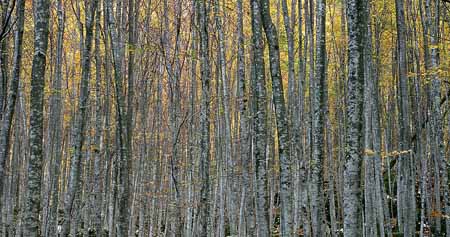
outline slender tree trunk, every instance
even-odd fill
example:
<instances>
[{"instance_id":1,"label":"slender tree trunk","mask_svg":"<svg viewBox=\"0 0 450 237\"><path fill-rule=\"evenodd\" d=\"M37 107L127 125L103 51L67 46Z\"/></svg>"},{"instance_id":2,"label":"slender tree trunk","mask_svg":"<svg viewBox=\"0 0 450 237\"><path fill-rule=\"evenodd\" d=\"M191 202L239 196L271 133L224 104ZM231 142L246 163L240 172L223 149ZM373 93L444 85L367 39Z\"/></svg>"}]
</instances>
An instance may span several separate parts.
<instances>
[{"instance_id":1,"label":"slender tree trunk","mask_svg":"<svg viewBox=\"0 0 450 237\"><path fill-rule=\"evenodd\" d=\"M436 202L440 202L441 195L443 199L443 214L448 216L450 212L449 186L448 181L448 171L449 167L447 159L445 158L443 125L441 109L441 80L439 77L438 71L440 63L439 52L440 34L440 2L427 0L426 3L426 12L427 18L425 23L428 26L430 43L429 52L429 73L431 81L430 102L431 100L430 117L430 124L433 137L431 137L431 151L435 164L435 178L436 182L434 188L436 190ZM450 236L450 222L449 218L445 218L446 228L446 234ZM436 220L440 226L441 219L439 215ZM442 212L439 208L442 205L437 205L438 212ZM437 230L437 234L441 234L439 228ZM440 191L442 185L442 195Z\"/></svg>"},{"instance_id":2,"label":"slender tree trunk","mask_svg":"<svg viewBox=\"0 0 450 237\"><path fill-rule=\"evenodd\" d=\"M35 0L34 3L34 52L32 68L30 111L30 146L31 148L28 169L27 191L24 223L25 227L24 232L24 236L40 236L39 222L41 199L41 183L42 171L43 153L42 149L43 143L43 103L45 78L46 55L48 43L49 7L49 1L45 0Z\"/></svg>"},{"instance_id":3,"label":"slender tree trunk","mask_svg":"<svg viewBox=\"0 0 450 237\"><path fill-rule=\"evenodd\" d=\"M285 103L281 72L280 63L280 55L277 29L273 23L270 14L269 0L260 0L260 7L262 23L269 46L269 58L271 75L272 81L273 99L275 107L276 118L278 139L278 150L280 161L280 190L281 218L280 222L281 228L281 236L288 236L292 235L292 185L290 152L289 151L290 145L288 129L286 104Z\"/></svg>"},{"instance_id":4,"label":"slender tree trunk","mask_svg":"<svg viewBox=\"0 0 450 237\"><path fill-rule=\"evenodd\" d=\"M268 192L267 180L268 176L266 165L266 133L267 129L266 120L266 111L267 105L264 63L264 48L262 35L261 6L257 0L253 0L250 2L251 6L252 32L252 61L253 65L252 86L254 105L253 124L255 132L254 149L256 184L255 188L256 188L255 198L256 204L256 227L258 236L264 237L270 235Z\"/></svg>"},{"instance_id":5,"label":"slender tree trunk","mask_svg":"<svg viewBox=\"0 0 450 237\"><path fill-rule=\"evenodd\" d=\"M62 235L64 236L68 235L70 229L71 221L73 217L73 213L72 213L77 193L81 191L79 186L81 181L81 167L82 151L85 137L84 135L84 131L86 127L87 119L87 111L89 96L89 87L91 56L92 43L93 37L94 19L98 3L98 0L89 1L89 6L85 21L86 25L86 36L83 50L82 69L82 76L80 94L78 107L79 115L77 116L74 131L75 138L73 150L73 154L71 158L70 172L69 176L67 193L64 199L64 220L62 230Z\"/></svg>"},{"instance_id":6,"label":"slender tree trunk","mask_svg":"<svg viewBox=\"0 0 450 237\"><path fill-rule=\"evenodd\" d=\"M63 45L65 14L64 6L62 1L58 1L57 6L58 27L57 36L56 49L55 72L54 81L52 86L55 93L50 100L52 104L50 111L50 119L51 129L50 133L51 143L51 153L52 159L51 168L53 176L51 183L51 189L49 193L51 196L51 204L48 225L46 236L50 235L50 233L57 233L58 217L58 209L60 202L60 191L59 184L62 155L63 150L62 143L63 136L62 131L63 127L62 110L62 67Z\"/></svg>"},{"instance_id":7,"label":"slender tree trunk","mask_svg":"<svg viewBox=\"0 0 450 237\"><path fill-rule=\"evenodd\" d=\"M347 116L346 153L344 176L344 236L360 236L362 232L362 213L361 190L361 170L363 146L363 127L364 67L364 51L365 14L364 9L365 5L364 1L358 0L347 0L348 37L349 52L348 61L349 64L348 69Z\"/></svg>"},{"instance_id":8,"label":"slender tree trunk","mask_svg":"<svg viewBox=\"0 0 450 237\"><path fill-rule=\"evenodd\" d=\"M168 1L164 1L163 5L164 11L163 15L165 27L162 37L162 45L163 43L165 65L169 82L168 85L168 97L170 113L169 115L171 138L171 148L172 148L170 160L171 179L172 195L171 199L173 204L170 206L171 230L174 234L178 236L182 234L183 224L181 212L183 200L182 199L182 188L180 176L180 166L181 150L180 146L181 114L181 106L180 101L181 97L180 82L181 78L180 57L180 39L181 15L181 1L175 1L175 27L174 46L171 45L172 39L171 35L169 33L170 28L169 19L169 12ZM172 57L170 50L174 48Z\"/></svg>"},{"instance_id":9,"label":"slender tree trunk","mask_svg":"<svg viewBox=\"0 0 450 237\"><path fill-rule=\"evenodd\" d=\"M196 114L197 88L197 59L194 55L198 52L198 32L195 27L197 23L197 13L195 3L192 7L191 28L191 46L192 56L190 59L190 104L190 114L188 136L188 141L189 147L188 152L187 177L188 186L187 191L187 199L188 206L186 211L185 234L188 237L192 237L194 233L193 232L195 222L193 216L194 208L192 208L194 200L194 186L192 182L194 178L194 172L195 162L194 158L196 153L195 148L197 141L195 134L196 128L195 118L194 114Z\"/></svg>"},{"instance_id":10,"label":"slender tree trunk","mask_svg":"<svg viewBox=\"0 0 450 237\"><path fill-rule=\"evenodd\" d=\"M243 236L247 235L252 236L256 235L255 231L254 204L254 196L252 186L252 179L253 175L251 151L250 128L250 123L248 107L248 98L246 94L248 84L246 83L245 68L244 46L243 23L243 7L242 0L237 0L237 9L238 19L237 28L238 46L237 71L238 91L240 127L239 132L240 150L241 160L243 167L242 185L243 193L242 193L244 201L243 205L244 219L245 226L240 225L239 235Z\"/></svg>"},{"instance_id":11,"label":"slender tree trunk","mask_svg":"<svg viewBox=\"0 0 450 237\"><path fill-rule=\"evenodd\" d=\"M5 171L5 165L9 155L10 143L10 137L13 121L16 105L16 101L18 90L22 60L22 48L24 25L24 20L25 0L18 0L16 13L17 17L16 28L14 39L13 71L6 100L6 107L4 111L2 111L2 116L0 116L0 187L0 234L2 233L3 225L2 217L3 203L2 199L4 183ZM0 104L0 106L4 106Z\"/></svg>"},{"instance_id":12,"label":"slender tree trunk","mask_svg":"<svg viewBox=\"0 0 450 237\"><path fill-rule=\"evenodd\" d=\"M311 202L312 236L321 236L325 234L323 228L325 227L323 205L325 204L323 194L323 171L324 153L325 145L324 141L325 125L324 121L326 105L326 74L325 21L325 1L320 0L317 3L316 41L315 81L312 94L313 100L313 131L312 136L313 136L311 168L311 179L310 188Z\"/></svg>"},{"instance_id":13,"label":"slender tree trunk","mask_svg":"<svg viewBox=\"0 0 450 237\"><path fill-rule=\"evenodd\" d=\"M132 197L136 195L137 187L133 185L132 181L133 177L137 177L139 174L132 175L133 167L132 163L133 159L133 132L134 128L133 126L134 108L133 110L134 102L134 97L135 91L134 87L135 81L135 61L136 41L137 35L135 31L137 19L139 15L136 12L139 1L132 0L128 0L128 37L127 48L128 56L127 81L128 85L127 92L127 98L125 116L125 130L126 134L125 137L127 157L125 166L124 168L128 167L125 176L126 176L124 185L129 186L127 189L129 193L125 195L130 196L130 197L127 203L121 203L122 207L128 209L133 210L133 199ZM133 223L134 216L134 212L127 210L128 214L125 218L122 217L121 221L129 223ZM127 231L134 229L134 225L133 227L127 227ZM135 191L130 191L133 186ZM127 232L128 236L133 232ZM120 214L125 215L123 212Z\"/></svg>"},{"instance_id":14,"label":"slender tree trunk","mask_svg":"<svg viewBox=\"0 0 450 237\"><path fill-rule=\"evenodd\" d=\"M113 227L114 217L114 208L113 203L115 203L114 196L115 187L113 187L115 171L114 167L115 163L115 158L111 150L111 133L110 129L106 129L104 139L105 149L104 155L105 163L104 170L105 168L105 178L103 183L104 189L103 199L105 200L103 208L104 218L103 222L108 236L112 236L116 233ZM103 104L104 110L104 122L106 128L110 128L111 124L111 105L110 101L111 93L111 70L112 72L111 63L111 57L110 42L108 26L108 13L106 1L103 1L104 16L103 19L103 33L105 37L103 37L103 42L105 49L104 65L105 91L105 99Z\"/></svg>"},{"instance_id":15,"label":"slender tree trunk","mask_svg":"<svg viewBox=\"0 0 450 237\"><path fill-rule=\"evenodd\" d=\"M232 145L230 103L229 86L231 81L227 74L227 65L225 47L225 41L223 29L223 21L219 11L221 10L219 2L216 0L214 4L216 29L218 33L218 59L220 67L220 78L221 84L223 113L224 127L224 165L226 174L224 174L226 178L225 182L228 195L228 212L230 213L229 217L230 231L232 235L236 233L235 214L235 209L234 203L237 203L237 201L234 188L235 184L233 172L234 164L232 153Z\"/></svg>"},{"instance_id":16,"label":"slender tree trunk","mask_svg":"<svg viewBox=\"0 0 450 237\"><path fill-rule=\"evenodd\" d=\"M209 178L210 150L210 105L209 107L210 99L210 77L209 46L208 28L209 16L209 7L207 5L205 0L196 0L198 17L200 40L200 64L202 88L201 99L200 124L201 137L200 142L200 178L201 182L199 210L198 209L199 219L199 237L206 237L211 232L210 225L211 221L209 217L210 211L210 182Z\"/></svg>"},{"instance_id":17,"label":"slender tree trunk","mask_svg":"<svg viewBox=\"0 0 450 237\"><path fill-rule=\"evenodd\" d=\"M295 74L294 63L295 65L294 54L294 30L293 26L295 19L295 7L291 6L291 13L292 19L290 19L288 7L287 0L281 0L281 5L283 16L284 26L287 38L288 52L288 99L288 123L291 128L293 128L294 115L296 114L295 106L296 96L295 91L296 87ZM297 156L293 154L297 151L291 147L292 158ZM293 5L295 6L295 0L293 0Z\"/></svg>"},{"instance_id":18,"label":"slender tree trunk","mask_svg":"<svg viewBox=\"0 0 450 237\"><path fill-rule=\"evenodd\" d=\"M9 52L8 46L9 42L9 38L5 31L11 24L12 16L11 18L12 8L10 11L10 2L5 0L0 2L1 11L0 14L1 19L0 20L0 25L2 29L1 31L0 54L0 120L3 120L4 110L7 103L8 84L9 76L8 66Z\"/></svg>"},{"instance_id":19,"label":"slender tree trunk","mask_svg":"<svg viewBox=\"0 0 450 237\"><path fill-rule=\"evenodd\" d=\"M101 211L103 199L102 194L102 186L101 181L103 177L101 156L104 149L103 137L102 129L103 131L102 108L102 98L101 89L102 79L101 74L102 64L100 54L100 12L98 9L95 21L95 40L94 38L95 48L94 52L95 60L95 65L96 69L95 74L95 136L94 140L95 145L94 154L93 176L92 205L93 207L91 220L92 222L92 234L95 236L101 236L102 234Z\"/></svg>"},{"instance_id":20,"label":"slender tree trunk","mask_svg":"<svg viewBox=\"0 0 450 237\"><path fill-rule=\"evenodd\" d=\"M387 202L383 172L381 154L382 150L381 127L380 97L381 99L379 83L380 84L381 59L380 50L380 27L379 22L376 22L375 31L375 55L376 61L373 69L370 73L372 74L372 98L370 107L372 110L372 133L374 157L375 181L376 203L378 223L379 223L379 236L383 237L386 233L388 237L392 236L390 213ZM367 40L371 46L371 34L367 34ZM373 55L371 51L368 55ZM369 32L372 29L368 29ZM369 22L371 22L369 18Z\"/></svg>"},{"instance_id":21,"label":"slender tree trunk","mask_svg":"<svg viewBox=\"0 0 450 237\"><path fill-rule=\"evenodd\" d=\"M243 167L243 174L242 178L243 182L242 186L243 190L242 194L244 199L243 208L245 222L245 226L241 225L239 233L242 236L248 235L253 237L256 233L255 228L255 198L253 190L253 176L254 176L252 155L251 150L250 124L251 120L248 108L249 108L248 97L246 94L248 85L246 82L245 67L244 46L243 8L242 0L237 0L238 22L237 27L238 41L237 78L239 86L238 89L240 127L239 131L241 160ZM256 50L253 49L252 52Z\"/></svg>"},{"instance_id":22,"label":"slender tree trunk","mask_svg":"<svg viewBox=\"0 0 450 237\"><path fill-rule=\"evenodd\" d=\"M364 67L365 71L364 100L364 177L364 217L365 221L364 226L366 236L370 237L373 236L377 236L377 225L384 226L384 222L377 223L377 213L379 208L376 204L377 198L381 199L378 195L379 188L376 184L375 169L375 164L376 154L373 145L374 138L373 129L373 120L374 120L372 112L373 111L372 102L374 100L373 93L373 75L372 49L371 28L370 19L368 19L366 23L366 47L364 47ZM367 15L370 16L370 5L366 3L365 10ZM379 236L384 235L384 231L379 234Z\"/></svg>"},{"instance_id":23,"label":"slender tree trunk","mask_svg":"<svg viewBox=\"0 0 450 237\"><path fill-rule=\"evenodd\" d=\"M117 189L118 204L117 237L128 236L129 201L130 189L129 177L130 159L128 151L127 132L127 118L125 109L125 99L123 85L123 79L122 65L124 50L124 45L122 41L121 34L120 24L116 24L116 20L113 14L112 0L106 0L106 14L111 47L114 72L115 92L116 107L117 131L116 139L118 147L117 161L117 179L116 183ZM121 7L117 7L116 9L120 14ZM114 205L115 201L110 204ZM117 4L120 5L120 0Z\"/></svg>"},{"instance_id":24,"label":"slender tree trunk","mask_svg":"<svg viewBox=\"0 0 450 237\"><path fill-rule=\"evenodd\" d=\"M305 118L305 99L306 79L306 75L307 39L303 40L302 25L303 25L302 0L298 0L298 39L299 37L298 45L299 58L298 71L298 80L297 112L298 114L294 123L294 130L297 134L294 134L295 147L297 156L296 158L297 166L297 175L298 189L296 192L299 200L294 203L298 205L297 209L298 215L298 224L293 226L295 231L302 227L305 237L309 234L307 230L308 229L307 210L306 206L308 201L307 190L306 163L304 135L305 133L305 123L303 122ZM305 34L306 32L306 26L305 28Z\"/></svg>"},{"instance_id":25,"label":"slender tree trunk","mask_svg":"<svg viewBox=\"0 0 450 237\"><path fill-rule=\"evenodd\" d=\"M398 203L397 207L398 213L398 221L399 231L405 235L403 236L414 236L415 216L415 212L413 209L412 211L415 192L411 189L410 178L412 174L411 171L414 167L411 167L413 157L410 150L410 140L411 142L410 129L409 100L406 53L406 29L404 5L403 0L396 0L396 15L397 33L399 85L398 92L400 97L399 100L399 114L400 136L399 140L400 150L404 152L399 157L397 168L397 195Z\"/></svg>"}]
</instances>

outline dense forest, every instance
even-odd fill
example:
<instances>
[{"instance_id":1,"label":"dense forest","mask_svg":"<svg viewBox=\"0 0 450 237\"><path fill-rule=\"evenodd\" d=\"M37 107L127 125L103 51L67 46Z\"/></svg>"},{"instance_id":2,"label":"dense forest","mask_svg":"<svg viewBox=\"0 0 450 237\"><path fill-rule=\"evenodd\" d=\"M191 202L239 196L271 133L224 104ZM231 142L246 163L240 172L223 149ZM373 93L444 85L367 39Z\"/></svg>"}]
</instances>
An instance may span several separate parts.
<instances>
[{"instance_id":1,"label":"dense forest","mask_svg":"<svg viewBox=\"0 0 450 237\"><path fill-rule=\"evenodd\" d=\"M77 236L170 236L203 237L248 236L375 237L450 236L450 0L78 0L0 0L0 237Z\"/></svg>"}]
</instances>

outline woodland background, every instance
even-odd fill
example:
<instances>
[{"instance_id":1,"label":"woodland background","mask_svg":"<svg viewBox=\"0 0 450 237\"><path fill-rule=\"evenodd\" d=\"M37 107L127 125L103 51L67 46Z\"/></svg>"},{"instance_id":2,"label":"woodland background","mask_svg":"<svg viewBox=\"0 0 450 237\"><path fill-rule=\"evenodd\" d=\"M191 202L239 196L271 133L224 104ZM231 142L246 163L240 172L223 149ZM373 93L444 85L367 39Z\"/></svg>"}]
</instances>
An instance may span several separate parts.
<instances>
[{"instance_id":1,"label":"woodland background","mask_svg":"<svg viewBox=\"0 0 450 237\"><path fill-rule=\"evenodd\" d=\"M0 236L347 236L450 236L449 160L450 156L450 3L446 0L252 0L248 1L236 0L0 0Z\"/></svg>"}]
</instances>

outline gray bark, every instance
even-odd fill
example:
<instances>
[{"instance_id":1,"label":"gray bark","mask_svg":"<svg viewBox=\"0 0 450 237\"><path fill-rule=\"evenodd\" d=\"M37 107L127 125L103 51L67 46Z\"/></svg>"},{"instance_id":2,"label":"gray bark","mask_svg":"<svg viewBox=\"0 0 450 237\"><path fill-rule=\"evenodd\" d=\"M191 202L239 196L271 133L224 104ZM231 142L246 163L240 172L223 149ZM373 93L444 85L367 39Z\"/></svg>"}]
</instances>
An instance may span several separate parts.
<instances>
[{"instance_id":1,"label":"gray bark","mask_svg":"<svg viewBox=\"0 0 450 237\"><path fill-rule=\"evenodd\" d=\"M95 23L94 19L98 3L98 0L90 1L85 20L86 28L86 35L82 57L82 73L80 94L78 106L79 115L77 116L74 131L74 136L73 153L71 157L70 172L68 180L68 185L67 192L64 199L64 217L62 229L62 235L64 236L68 235L70 229L71 221L74 218L73 213L74 202L76 198L77 192L80 192L81 173L81 167L82 151L85 137L84 132L87 121L87 111L89 96L89 86L91 57L94 23Z\"/></svg>"},{"instance_id":2,"label":"gray bark","mask_svg":"<svg viewBox=\"0 0 450 237\"><path fill-rule=\"evenodd\" d=\"M197 14L195 5L194 3L192 7L191 26L191 47L192 55L190 59L190 104L190 114L188 134L188 141L189 147L188 151L187 178L188 185L187 192L187 199L188 206L186 212L185 231L185 235L189 237L193 236L194 219L193 216L194 210L192 206L194 199L194 191L193 193L194 186L192 182L194 175L194 168L195 162L194 158L197 153L195 151L195 146L197 145L196 132L196 126L194 114L196 114L197 88L197 59L195 55L198 50L198 32L195 27L197 23Z\"/></svg>"},{"instance_id":3,"label":"gray bark","mask_svg":"<svg viewBox=\"0 0 450 237\"><path fill-rule=\"evenodd\" d=\"M164 1L164 20L165 28L163 32L162 39L166 68L168 78L169 104L170 113L169 117L170 121L171 139L171 148L172 148L170 160L171 178L171 184L173 191L171 210L171 224L172 232L177 236L182 235L183 225L181 211L183 203L182 196L182 189L180 171L180 166L181 150L179 142L180 138L180 132L182 124L181 113L181 95L180 84L181 78L180 53L180 42L181 12L181 1L175 1L175 25L174 46L171 45L172 39L171 35L169 33L170 26L169 21L169 14L168 1ZM172 56L171 54L171 49L174 48Z\"/></svg>"},{"instance_id":4,"label":"gray bark","mask_svg":"<svg viewBox=\"0 0 450 237\"><path fill-rule=\"evenodd\" d=\"M8 84L9 78L8 66L9 52L8 48L9 38L7 32L5 32L11 25L11 15L13 8L10 9L10 2L5 0L0 2L0 12L1 10L0 17L1 17L0 22L1 31L0 40L1 38L0 47L0 120L3 119L4 110L7 103Z\"/></svg>"},{"instance_id":5,"label":"gray bark","mask_svg":"<svg viewBox=\"0 0 450 237\"><path fill-rule=\"evenodd\" d=\"M63 136L62 131L63 127L62 112L62 65L63 43L65 15L64 5L62 1L58 1L57 6L58 26L56 48L55 73L52 87L55 92L50 99L51 104L50 111L50 121L51 127L49 132L51 145L51 168L53 176L51 180L51 189L50 193L51 197L51 204L46 236L50 235L50 233L56 233L57 231L58 208L60 203L60 193L59 182L63 147L61 142Z\"/></svg>"},{"instance_id":6,"label":"gray bark","mask_svg":"<svg viewBox=\"0 0 450 237\"><path fill-rule=\"evenodd\" d=\"M117 236L127 236L128 234L129 200L130 192L129 175L130 159L128 151L127 132L127 117L125 109L125 99L123 86L124 82L122 67L123 56L124 52L124 43L122 42L120 24L117 24L113 12L112 0L107 0L106 3L107 21L111 47L114 72L115 91L117 128L117 134L116 134L118 150L117 163L117 183L112 187L116 189L118 202L117 228L116 232ZM121 9L120 5L120 1L118 1L118 6L116 10L119 14ZM112 208L116 202L111 202ZM110 230L111 233L114 230Z\"/></svg>"},{"instance_id":7,"label":"gray bark","mask_svg":"<svg viewBox=\"0 0 450 237\"><path fill-rule=\"evenodd\" d=\"M303 39L302 24L303 26L302 1L298 1L298 41L299 55L298 53L299 61L298 68L297 111L296 119L294 122L294 149L296 149L297 177L296 179L297 185L296 195L298 200L294 200L294 205L297 205L297 208L294 207L298 216L294 221L294 230L303 229L305 236L308 236L308 219L307 208L306 208L308 200L307 194L306 173L306 166L307 160L305 154L305 144L304 140L305 128L305 123L303 122L305 118L305 102L306 80L306 59L307 55L308 41ZM306 27L305 32L306 34Z\"/></svg>"},{"instance_id":8,"label":"gray bark","mask_svg":"<svg viewBox=\"0 0 450 237\"><path fill-rule=\"evenodd\" d=\"M222 103L223 108L224 134L224 164L226 175L225 173L226 180L225 180L227 192L227 205L231 235L236 234L236 222L235 218L236 214L235 209L236 211L235 203L237 203L236 195L234 194L235 190L235 182L233 172L234 166L234 162L232 154L233 149L232 145L231 116L229 88L231 81L227 73L227 62L226 55L225 38L223 30L224 24L219 11L225 9L220 7L219 1L215 1L214 5L216 29L218 33L218 58L220 69L220 79Z\"/></svg>"},{"instance_id":9,"label":"gray bark","mask_svg":"<svg viewBox=\"0 0 450 237\"><path fill-rule=\"evenodd\" d=\"M100 54L100 12L98 9L95 20L95 37L94 41L95 47L94 52L96 73L95 74L95 122L94 155L93 176L92 205L93 209L91 218L92 224L91 233L97 236L102 235L101 211L103 200L102 193L102 185L101 181L103 178L101 155L104 149L103 140L102 104L101 86L102 80L101 74L102 64Z\"/></svg>"},{"instance_id":10,"label":"gray bark","mask_svg":"<svg viewBox=\"0 0 450 237\"><path fill-rule=\"evenodd\" d=\"M281 4L282 8L284 25L285 30L287 39L288 51L288 111L288 122L293 129L294 115L296 112L295 106L296 96L295 89L296 91L295 71L294 66L295 61L294 58L294 30L293 26L295 19L295 6L295 0L292 1L291 8L291 15L290 17L288 7L287 0L281 0ZM292 157L295 157L296 150L291 148Z\"/></svg>"},{"instance_id":11,"label":"gray bark","mask_svg":"<svg viewBox=\"0 0 450 237\"><path fill-rule=\"evenodd\" d=\"M427 68L431 82L431 86L429 95L429 99L431 104L430 113L430 121L431 132L433 137L430 138L431 152L435 165L435 186L434 186L436 198L437 208L439 213L443 213L448 216L450 212L449 185L448 180L449 161L445 158L444 143L443 139L444 135L443 130L442 112L440 107L441 103L441 80L438 71L440 63L439 52L440 34L440 25L439 21L440 17L440 2L427 0L425 4L426 14L426 19L425 23L429 32L429 36L425 40L429 40L429 59L427 62ZM445 217L446 235L450 235L450 219ZM440 228L441 217L437 216L436 220L437 224L437 234L442 234ZM443 198L443 210L439 210L440 206L441 198Z\"/></svg>"},{"instance_id":12,"label":"gray bark","mask_svg":"<svg viewBox=\"0 0 450 237\"><path fill-rule=\"evenodd\" d=\"M287 113L282 82L280 63L280 55L277 29L273 23L270 14L269 0L260 0L261 16L264 30L269 47L269 58L272 84L273 98L275 109L278 138L278 150L280 162L280 190L281 218L280 222L281 228L281 236L289 236L293 234L292 225L292 187L291 166L290 153L289 151L290 145L287 118Z\"/></svg>"},{"instance_id":13,"label":"gray bark","mask_svg":"<svg viewBox=\"0 0 450 237\"><path fill-rule=\"evenodd\" d=\"M238 20L237 25L238 48L237 57L237 71L239 110L239 136L241 160L243 167L242 181L243 183L242 187L243 205L242 210L244 213L242 218L245 225L240 224L239 235L243 236L247 235L252 236L256 235L255 228L255 220L254 215L255 211L254 204L254 195L252 187L253 167L252 162L251 151L250 128L250 123L248 107L249 107L248 98L246 94L248 85L246 82L244 49L243 20L243 7L242 0L237 0L237 7Z\"/></svg>"},{"instance_id":14,"label":"gray bark","mask_svg":"<svg viewBox=\"0 0 450 237\"><path fill-rule=\"evenodd\" d=\"M363 112L364 60L364 34L366 26L365 21L364 1L358 0L347 0L347 7L348 33L348 78L347 101L347 117L346 140L346 147L344 179L344 236L360 236L362 232L362 212L361 189L361 170L363 146Z\"/></svg>"},{"instance_id":15,"label":"gray bark","mask_svg":"<svg viewBox=\"0 0 450 237\"><path fill-rule=\"evenodd\" d=\"M41 185L43 154L42 148L43 144L43 103L45 79L46 55L48 43L49 7L49 1L45 0L34 0L34 7L34 51L32 69L30 111L30 132L29 136L30 142L30 157L28 165L28 173L26 201L24 223L24 235L32 237L40 235L40 224L39 219L41 206Z\"/></svg>"},{"instance_id":16,"label":"gray bark","mask_svg":"<svg viewBox=\"0 0 450 237\"><path fill-rule=\"evenodd\" d=\"M380 91L380 72L381 68L380 41L381 34L380 29L380 24L377 20L375 27L375 64L373 70L370 72L372 76L372 98L370 107L372 110L372 133L374 157L375 183L376 187L375 188L376 196L375 196L377 211L377 217L379 224L379 235L382 236L386 235L390 237L392 236L390 211L389 210L387 200L384 180L381 155L382 147L382 143L380 101L381 96ZM368 40L371 48L371 34L368 34L367 42ZM373 54L369 51L368 56Z\"/></svg>"},{"instance_id":17,"label":"gray bark","mask_svg":"<svg viewBox=\"0 0 450 237\"><path fill-rule=\"evenodd\" d=\"M406 29L404 3L403 0L396 0L396 18L397 30L398 62L398 66L399 86L398 90L399 98L399 121L400 131L399 145L400 151L404 151L402 155L399 156L399 160L397 166L397 194L398 204L397 206L398 224L400 232L404 234L404 236L414 236L415 216L415 212L414 208L415 196L414 188L415 182L412 182L412 178L416 175L410 171L413 171L412 162L413 158L410 145L411 138L410 131L409 96L407 72L406 38Z\"/></svg>"},{"instance_id":18,"label":"gray bark","mask_svg":"<svg viewBox=\"0 0 450 237\"><path fill-rule=\"evenodd\" d=\"M372 90L372 77L371 72L372 68L370 38L367 34L367 42L364 53L365 80L364 87L364 210L364 234L369 237L376 236L376 230L377 224L374 209L375 211L375 192L374 163L374 154L372 140L373 142L372 125L372 116L371 112L373 108L371 108ZM371 32L369 28L367 32Z\"/></svg>"},{"instance_id":19,"label":"gray bark","mask_svg":"<svg viewBox=\"0 0 450 237\"><path fill-rule=\"evenodd\" d=\"M326 68L325 23L325 9L326 11L325 1L321 0L317 2L316 9L317 13L316 32L316 54L314 87L312 93L313 100L312 113L314 114L312 124L312 148L311 171L311 180L309 189L311 197L310 203L311 207L311 218L312 236L322 236L324 234L324 229L325 225L323 205L325 204L323 194L323 169L325 143L324 144L325 125L324 121L325 117L325 111L327 106L326 95Z\"/></svg>"},{"instance_id":20,"label":"gray bark","mask_svg":"<svg viewBox=\"0 0 450 237\"><path fill-rule=\"evenodd\" d=\"M198 17L200 40L200 46L199 50L200 58L200 64L202 88L201 97L200 126L201 135L200 144L200 178L201 182L199 210L198 209L199 221L199 237L206 237L211 232L210 225L211 221L209 217L210 211L210 182L209 178L210 150L210 109L209 105L210 101L210 84L211 78L210 74L209 49L208 24L209 10L205 0L196 0Z\"/></svg>"},{"instance_id":21,"label":"gray bark","mask_svg":"<svg viewBox=\"0 0 450 237\"><path fill-rule=\"evenodd\" d=\"M12 77L6 99L6 106L0 117L0 188L0 200L2 200L5 174L5 165L9 155L10 143L10 137L16 105L16 101L18 90L22 60L22 48L24 25L24 20L25 0L18 0L16 13L17 17L17 26L14 37L14 41L13 70ZM0 201L0 235L3 228L2 210L3 206L3 201Z\"/></svg>"},{"instance_id":22,"label":"gray bark","mask_svg":"<svg viewBox=\"0 0 450 237\"><path fill-rule=\"evenodd\" d=\"M135 89L134 90L135 78L135 59L136 41L137 35L135 31L137 19L139 15L136 13L136 9L139 3L139 0L128 0L128 37L127 48L128 56L127 81L128 85L127 90L127 96L125 120L126 124L125 129L126 134L125 137L127 157L126 163L124 168L127 169L125 176L130 176L124 179L124 185L131 187L125 189L130 193L125 195L130 197L127 203L123 202L121 207L128 209L133 199L131 195L136 196L137 187L131 184L133 167L132 163L133 153L133 129L134 131L133 122L134 114L133 110ZM134 215L133 209L134 205L131 205L129 213L130 215L121 212L123 225L125 225L125 221L133 225ZM127 228L130 231L134 230L134 226ZM129 191L134 186L136 191ZM132 231L126 234L131 235ZM134 177L138 177L137 173ZM123 215L127 215L124 219Z\"/></svg>"},{"instance_id":23,"label":"gray bark","mask_svg":"<svg viewBox=\"0 0 450 237\"><path fill-rule=\"evenodd\" d=\"M254 151L253 151L255 163L254 168L256 177L255 189L256 189L255 197L256 207L256 229L257 235L263 237L270 236L269 209L268 194L268 184L267 180L268 176L266 165L267 160L266 155L266 134L267 136L266 111L267 105L264 63L264 48L262 35L261 6L257 0L253 0L249 3L251 4L252 33L252 57L253 71L252 79L253 103L254 107L252 109L253 113L254 141Z\"/></svg>"}]
</instances>

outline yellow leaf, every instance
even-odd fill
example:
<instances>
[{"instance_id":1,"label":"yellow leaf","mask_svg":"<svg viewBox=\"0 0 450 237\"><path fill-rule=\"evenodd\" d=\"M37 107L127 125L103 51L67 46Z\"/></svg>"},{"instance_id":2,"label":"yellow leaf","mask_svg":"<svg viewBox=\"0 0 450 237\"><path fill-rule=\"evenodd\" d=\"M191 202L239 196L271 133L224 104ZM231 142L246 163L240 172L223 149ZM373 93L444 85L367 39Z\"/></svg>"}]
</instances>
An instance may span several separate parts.
<instances>
[{"instance_id":1,"label":"yellow leaf","mask_svg":"<svg viewBox=\"0 0 450 237\"><path fill-rule=\"evenodd\" d=\"M376 153L372 150L370 149L365 149L364 151L364 155L370 156L374 156L375 154Z\"/></svg>"}]
</instances>

